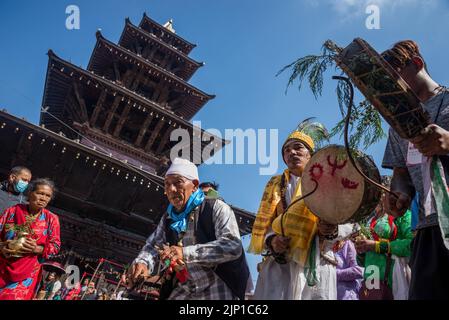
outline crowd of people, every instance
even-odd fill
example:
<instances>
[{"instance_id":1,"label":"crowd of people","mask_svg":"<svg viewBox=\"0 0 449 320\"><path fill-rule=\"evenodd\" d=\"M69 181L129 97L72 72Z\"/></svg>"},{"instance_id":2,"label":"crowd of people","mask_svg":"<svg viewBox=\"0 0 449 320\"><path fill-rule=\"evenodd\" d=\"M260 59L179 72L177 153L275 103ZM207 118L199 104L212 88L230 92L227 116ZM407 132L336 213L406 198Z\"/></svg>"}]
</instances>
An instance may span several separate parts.
<instances>
[{"instance_id":1,"label":"crowd of people","mask_svg":"<svg viewBox=\"0 0 449 320\"><path fill-rule=\"evenodd\" d=\"M399 42L381 55L407 83L421 101L433 122L417 137L408 141L402 138L391 128L382 165L393 170L389 194L382 194L382 199L366 225L360 223L359 228L369 230L362 236L351 239L351 231L355 228L345 225L331 225L314 217L302 201L289 205L296 198L300 196L299 184L305 167L315 150L313 140L302 132L293 132L282 147L283 158L288 168L283 175L273 177L267 184L253 229L250 251L257 254L264 253L265 257L260 267L255 295L256 299L364 299L369 300L414 299L449 299L449 279L446 272L449 263L448 214L447 198L449 189L447 183L449 143L449 119L448 114L449 96L446 88L437 84L430 76L423 58L416 43L410 40ZM285 227L281 231L282 221Z\"/></svg>"},{"instance_id":2,"label":"crowd of people","mask_svg":"<svg viewBox=\"0 0 449 320\"><path fill-rule=\"evenodd\" d=\"M87 277L83 279L82 283L77 283L74 285L64 281L65 276L57 273L58 272L49 272L46 278L42 281L40 289L36 292L35 300L124 300L128 299L125 294L126 288L119 285L113 285L105 286L98 283Z\"/></svg>"},{"instance_id":3,"label":"crowd of people","mask_svg":"<svg viewBox=\"0 0 449 320\"><path fill-rule=\"evenodd\" d=\"M402 41L383 53L383 57L398 72L420 99L434 122L422 134L410 141L403 139L391 129L382 166L393 170L393 177L384 177L382 182L391 192L382 194L381 200L367 220L356 223L332 224L316 216L301 199L301 186L304 169L316 150L314 139L306 131L296 130L289 135L280 151L287 168L282 174L272 177L265 187L252 231L248 252L263 255L253 299L275 300L358 300L449 299L449 280L447 271L449 265L448 234L448 188L446 183L449 148L449 96L446 89L431 79L416 42ZM100 290L88 279L74 287L63 287L55 274L49 274L44 281L41 262L57 254L61 245L58 216L46 209L56 190L50 179L32 179L32 172L24 167L13 167L7 181L1 184L0 249L0 299L39 299L68 300L121 299L119 293L134 290L150 278L157 289L157 299L179 299L229 300L244 299L253 286L235 215L232 209L220 196L214 183L201 183L197 167L188 160L175 158L165 174L164 186L169 205L157 227L120 281L127 288L118 293ZM440 167L429 166L431 158L440 160Z\"/></svg>"}]
</instances>

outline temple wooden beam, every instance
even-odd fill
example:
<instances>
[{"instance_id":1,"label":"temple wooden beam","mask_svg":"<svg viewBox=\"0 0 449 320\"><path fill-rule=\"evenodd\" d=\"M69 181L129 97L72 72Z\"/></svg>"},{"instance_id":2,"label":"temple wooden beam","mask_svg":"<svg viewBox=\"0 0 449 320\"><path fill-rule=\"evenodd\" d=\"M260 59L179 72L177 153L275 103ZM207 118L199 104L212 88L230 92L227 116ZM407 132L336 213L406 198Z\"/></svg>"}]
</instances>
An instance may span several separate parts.
<instances>
[{"instance_id":1,"label":"temple wooden beam","mask_svg":"<svg viewBox=\"0 0 449 320\"><path fill-rule=\"evenodd\" d=\"M148 60L152 61L152 59L156 51L154 48L147 44L142 52L142 56Z\"/></svg>"},{"instance_id":2,"label":"temple wooden beam","mask_svg":"<svg viewBox=\"0 0 449 320\"><path fill-rule=\"evenodd\" d=\"M114 101L111 107L104 125L103 127L103 131L107 133L109 129L111 123L113 119L115 112L119 105L122 99L122 97L120 96L116 96Z\"/></svg>"},{"instance_id":3,"label":"temple wooden beam","mask_svg":"<svg viewBox=\"0 0 449 320\"><path fill-rule=\"evenodd\" d=\"M11 168L16 166L20 164L21 165L28 162L29 155L32 154L28 151L31 147L30 144L30 140L28 140L26 134L22 133L16 147L12 161L12 162L9 167Z\"/></svg>"},{"instance_id":4,"label":"temple wooden beam","mask_svg":"<svg viewBox=\"0 0 449 320\"><path fill-rule=\"evenodd\" d=\"M162 128L165 123L165 122L161 121L160 119L156 126L146 144L144 149L146 152L150 152L153 145L156 139L160 133Z\"/></svg>"},{"instance_id":5,"label":"temple wooden beam","mask_svg":"<svg viewBox=\"0 0 449 320\"><path fill-rule=\"evenodd\" d=\"M82 94L81 95L81 90L78 84L79 83L74 82L73 85L74 93L78 103L79 104L80 112L82 123L86 123L89 121L86 104Z\"/></svg>"},{"instance_id":6,"label":"temple wooden beam","mask_svg":"<svg viewBox=\"0 0 449 320\"><path fill-rule=\"evenodd\" d=\"M113 62L113 67L114 71L115 79L117 82L121 82L120 70L119 69L118 62L116 61Z\"/></svg>"},{"instance_id":7,"label":"temple wooden beam","mask_svg":"<svg viewBox=\"0 0 449 320\"><path fill-rule=\"evenodd\" d=\"M62 156L58 159L58 163L56 164L54 169L53 174L55 178L55 182L60 189L64 189L67 183L67 181L73 172L73 169L76 163L75 161L70 161L68 158L67 153L65 153L61 155Z\"/></svg>"},{"instance_id":8,"label":"temple wooden beam","mask_svg":"<svg viewBox=\"0 0 449 320\"><path fill-rule=\"evenodd\" d=\"M140 147L141 144L144 136L146 133L150 124L153 119L153 116L150 114L148 114L144 122L143 123L135 142L135 146Z\"/></svg>"},{"instance_id":9,"label":"temple wooden beam","mask_svg":"<svg viewBox=\"0 0 449 320\"><path fill-rule=\"evenodd\" d=\"M136 52L137 55L142 56L142 46L140 45L138 40L136 38L134 41L134 45Z\"/></svg>"},{"instance_id":10,"label":"temple wooden beam","mask_svg":"<svg viewBox=\"0 0 449 320\"><path fill-rule=\"evenodd\" d=\"M159 82L156 82L153 88L154 88L153 94L152 95L150 99L151 101L158 102L159 96L161 95L161 91L162 89L160 85L161 80L160 78Z\"/></svg>"},{"instance_id":11,"label":"temple wooden beam","mask_svg":"<svg viewBox=\"0 0 449 320\"><path fill-rule=\"evenodd\" d=\"M167 103L168 97L169 97L170 89L165 87L162 89L157 102L160 104L164 104Z\"/></svg>"},{"instance_id":12,"label":"temple wooden beam","mask_svg":"<svg viewBox=\"0 0 449 320\"><path fill-rule=\"evenodd\" d=\"M65 109L66 113L70 116L70 118L79 123L83 123L78 107L77 103L75 102L73 98L69 97L65 103L66 108Z\"/></svg>"},{"instance_id":13,"label":"temple wooden beam","mask_svg":"<svg viewBox=\"0 0 449 320\"><path fill-rule=\"evenodd\" d=\"M169 102L169 104L172 110L173 109L177 109L176 107L178 104L183 102L185 98L184 96L180 95L179 96Z\"/></svg>"},{"instance_id":14,"label":"temple wooden beam","mask_svg":"<svg viewBox=\"0 0 449 320\"><path fill-rule=\"evenodd\" d=\"M165 69L168 69L169 65L171 61L171 57L170 55L166 55L161 63L161 67Z\"/></svg>"},{"instance_id":15,"label":"temple wooden beam","mask_svg":"<svg viewBox=\"0 0 449 320\"><path fill-rule=\"evenodd\" d=\"M118 137L122 129L124 124L126 121L128 117L129 111L131 110L132 106L131 104L127 104L122 113L114 131L113 135L114 137Z\"/></svg>"},{"instance_id":16,"label":"temple wooden beam","mask_svg":"<svg viewBox=\"0 0 449 320\"><path fill-rule=\"evenodd\" d=\"M90 200L91 201L95 199L92 199L93 191L94 191L96 187L97 189L99 185L98 180L100 179L102 170L98 170L96 174L94 179L92 181L89 186L89 189L86 195L86 200Z\"/></svg>"},{"instance_id":17,"label":"temple wooden beam","mask_svg":"<svg viewBox=\"0 0 449 320\"><path fill-rule=\"evenodd\" d=\"M90 124L93 128L94 127L99 115L101 110L102 110L104 102L107 96L107 92L104 90L103 90L100 95L98 99L90 120Z\"/></svg>"},{"instance_id":18,"label":"temple wooden beam","mask_svg":"<svg viewBox=\"0 0 449 320\"><path fill-rule=\"evenodd\" d=\"M160 154L165 148L168 141L173 128L170 124L165 131L165 132L157 149L156 154Z\"/></svg>"},{"instance_id":19,"label":"temple wooden beam","mask_svg":"<svg viewBox=\"0 0 449 320\"><path fill-rule=\"evenodd\" d=\"M183 107L186 103L188 98L185 96L181 96L177 98L175 98L177 99L172 101L171 100L170 105L173 111L177 111L183 108Z\"/></svg>"},{"instance_id":20,"label":"temple wooden beam","mask_svg":"<svg viewBox=\"0 0 449 320\"><path fill-rule=\"evenodd\" d=\"M132 65L134 66L130 69L127 69L122 79L122 82L125 87L129 88L135 77L135 75L137 72L137 67L136 65Z\"/></svg>"},{"instance_id":21,"label":"temple wooden beam","mask_svg":"<svg viewBox=\"0 0 449 320\"><path fill-rule=\"evenodd\" d=\"M132 91L136 91L138 87L141 82L145 81L145 70L143 69L139 71L139 72L133 80L132 85L131 83L130 90Z\"/></svg>"}]
</instances>

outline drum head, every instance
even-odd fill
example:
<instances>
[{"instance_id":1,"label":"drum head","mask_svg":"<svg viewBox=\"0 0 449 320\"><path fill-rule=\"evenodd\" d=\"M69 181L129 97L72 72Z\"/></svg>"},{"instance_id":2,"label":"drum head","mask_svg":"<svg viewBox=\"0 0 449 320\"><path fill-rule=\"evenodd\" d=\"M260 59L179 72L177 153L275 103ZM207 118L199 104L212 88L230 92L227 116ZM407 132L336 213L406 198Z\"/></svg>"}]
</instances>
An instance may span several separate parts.
<instances>
[{"instance_id":1,"label":"drum head","mask_svg":"<svg viewBox=\"0 0 449 320\"><path fill-rule=\"evenodd\" d=\"M344 147L335 145L331 145L316 152L308 162L303 173L301 186L303 196L314 189L316 184L312 179L318 181L318 188L312 195L304 199L306 205L313 213L321 219L329 223L336 224L341 224L356 220L354 219L361 207L364 196L367 191L367 184L362 176L358 173L349 160ZM360 161L356 160L361 168Z\"/></svg>"}]
</instances>

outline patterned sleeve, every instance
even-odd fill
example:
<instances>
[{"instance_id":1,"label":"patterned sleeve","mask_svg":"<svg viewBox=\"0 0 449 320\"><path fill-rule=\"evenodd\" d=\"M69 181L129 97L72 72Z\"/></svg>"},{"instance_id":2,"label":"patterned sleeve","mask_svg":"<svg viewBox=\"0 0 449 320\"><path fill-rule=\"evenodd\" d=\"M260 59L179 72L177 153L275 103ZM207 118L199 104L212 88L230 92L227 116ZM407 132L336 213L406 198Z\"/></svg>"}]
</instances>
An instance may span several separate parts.
<instances>
[{"instance_id":1,"label":"patterned sleeve","mask_svg":"<svg viewBox=\"0 0 449 320\"><path fill-rule=\"evenodd\" d=\"M60 234L60 227L59 218L53 214L49 214L49 225L47 238L42 255L43 258L48 259L58 254L61 245Z\"/></svg>"},{"instance_id":2,"label":"patterned sleeve","mask_svg":"<svg viewBox=\"0 0 449 320\"><path fill-rule=\"evenodd\" d=\"M386 147L382 164L382 168L392 169L395 167L402 167L400 168L406 167L406 157L400 147L401 143L400 138L394 130L390 128L389 135Z\"/></svg>"},{"instance_id":3,"label":"patterned sleeve","mask_svg":"<svg viewBox=\"0 0 449 320\"><path fill-rule=\"evenodd\" d=\"M147 238L146 243L133 263L134 264L138 263L142 263L146 264L151 274L152 273L157 262L159 256L155 248L155 244L161 246L166 242L165 227L166 214L164 214L160 220L155 232L154 232Z\"/></svg>"},{"instance_id":4,"label":"patterned sleeve","mask_svg":"<svg viewBox=\"0 0 449 320\"><path fill-rule=\"evenodd\" d=\"M398 231L396 240L392 241L390 244L390 249L392 254L401 257L409 257L411 253L411 243L413 239L413 234L411 230L411 211L407 209L407 212L403 216L396 219L395 224L397 225Z\"/></svg>"},{"instance_id":5,"label":"patterned sleeve","mask_svg":"<svg viewBox=\"0 0 449 320\"><path fill-rule=\"evenodd\" d=\"M6 209L4 212L0 213L0 235L1 235L5 225L8 219L9 213L9 209Z\"/></svg>"},{"instance_id":6,"label":"patterned sleeve","mask_svg":"<svg viewBox=\"0 0 449 320\"><path fill-rule=\"evenodd\" d=\"M209 267L237 259L241 254L243 249L242 247L238 225L233 211L227 204L220 200L215 201L213 219L216 240L203 244L199 244L183 247L183 253L184 259L186 263L195 263L200 265Z\"/></svg>"}]
</instances>

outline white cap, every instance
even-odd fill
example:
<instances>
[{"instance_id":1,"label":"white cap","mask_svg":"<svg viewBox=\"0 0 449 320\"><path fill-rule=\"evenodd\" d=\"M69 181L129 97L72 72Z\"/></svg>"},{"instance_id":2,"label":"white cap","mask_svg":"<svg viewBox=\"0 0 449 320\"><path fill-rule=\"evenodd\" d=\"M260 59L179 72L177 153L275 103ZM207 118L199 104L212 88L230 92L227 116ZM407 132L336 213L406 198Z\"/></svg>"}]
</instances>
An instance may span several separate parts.
<instances>
[{"instance_id":1,"label":"white cap","mask_svg":"<svg viewBox=\"0 0 449 320\"><path fill-rule=\"evenodd\" d=\"M195 180L199 181L199 179L198 170L195 164L185 159L177 158L175 158L172 163L170 167L166 173L165 176L170 175L180 175L190 180Z\"/></svg>"}]
</instances>

